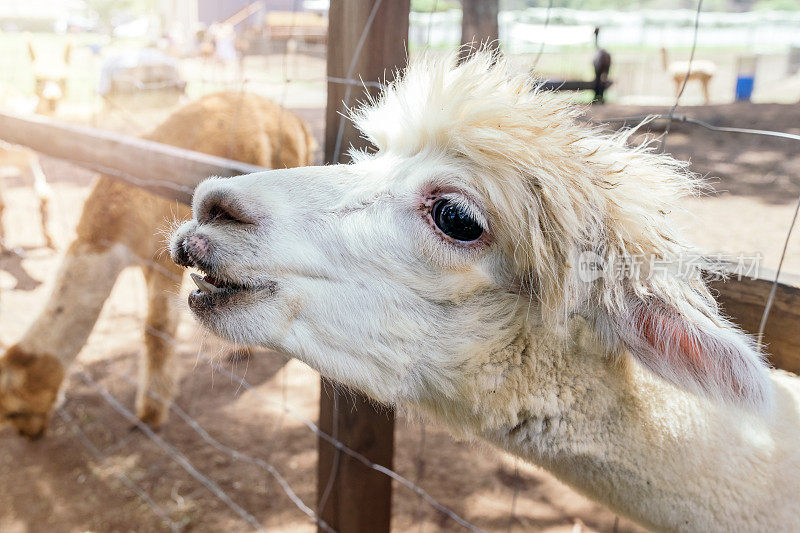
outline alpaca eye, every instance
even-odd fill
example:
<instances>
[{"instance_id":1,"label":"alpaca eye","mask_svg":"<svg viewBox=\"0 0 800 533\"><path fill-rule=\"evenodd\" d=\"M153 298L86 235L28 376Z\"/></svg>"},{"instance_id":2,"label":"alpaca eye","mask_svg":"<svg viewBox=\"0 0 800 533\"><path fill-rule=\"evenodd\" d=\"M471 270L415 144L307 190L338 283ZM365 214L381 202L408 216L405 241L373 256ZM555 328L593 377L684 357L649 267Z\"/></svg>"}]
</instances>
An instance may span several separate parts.
<instances>
[{"instance_id":1,"label":"alpaca eye","mask_svg":"<svg viewBox=\"0 0 800 533\"><path fill-rule=\"evenodd\" d=\"M448 199L440 199L433 205L431 213L432 218L436 226L444 233L448 236L456 240L464 242L469 242L474 241L481 237L483 229L479 223L475 221L469 213L462 207Z\"/></svg>"}]
</instances>

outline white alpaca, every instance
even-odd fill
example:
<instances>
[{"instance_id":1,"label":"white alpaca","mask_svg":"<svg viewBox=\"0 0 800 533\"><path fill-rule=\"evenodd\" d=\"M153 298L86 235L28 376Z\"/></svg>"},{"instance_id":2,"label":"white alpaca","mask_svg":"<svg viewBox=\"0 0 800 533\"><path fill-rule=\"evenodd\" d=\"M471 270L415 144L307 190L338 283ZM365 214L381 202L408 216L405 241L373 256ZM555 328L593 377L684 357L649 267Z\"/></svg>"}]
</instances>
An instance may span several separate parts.
<instances>
[{"instance_id":1,"label":"white alpaca","mask_svg":"<svg viewBox=\"0 0 800 533\"><path fill-rule=\"evenodd\" d=\"M170 245L174 261L205 271L188 303L205 326L231 340L279 349L380 401L425 412L461 436L478 437L550 470L571 486L646 526L665 531L786 531L800 528L797 507L800 478L800 379L766 368L748 338L720 315L693 263L678 273L666 261L695 250L681 238L669 216L679 198L698 185L681 163L643 148L627 148L625 135L606 136L574 121L575 111L532 89L528 80L508 76L504 62L483 54L455 68L446 60L421 60L376 101L356 114L356 123L378 149L374 154L356 153L353 164L281 170L203 182L194 193L193 218L177 230ZM613 265L633 264L639 255L645 259L631 275L614 275ZM582 269L587 256L602 270Z\"/></svg>"}]
</instances>

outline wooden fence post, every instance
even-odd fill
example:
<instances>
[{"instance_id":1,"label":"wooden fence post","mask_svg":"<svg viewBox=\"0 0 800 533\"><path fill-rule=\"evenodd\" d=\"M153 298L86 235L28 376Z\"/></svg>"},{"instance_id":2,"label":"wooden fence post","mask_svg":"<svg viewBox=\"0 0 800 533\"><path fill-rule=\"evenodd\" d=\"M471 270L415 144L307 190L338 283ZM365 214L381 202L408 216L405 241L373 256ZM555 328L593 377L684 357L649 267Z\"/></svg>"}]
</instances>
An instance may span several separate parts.
<instances>
[{"instance_id":1,"label":"wooden fence post","mask_svg":"<svg viewBox=\"0 0 800 533\"><path fill-rule=\"evenodd\" d=\"M465 60L472 52L462 46L472 44L476 47L483 43L487 43L492 50L498 48L499 30L499 0L462 0L462 23L460 60Z\"/></svg>"},{"instance_id":2,"label":"wooden fence post","mask_svg":"<svg viewBox=\"0 0 800 533\"><path fill-rule=\"evenodd\" d=\"M376 81L391 77L393 69L405 66L407 54L409 0L332 0L330 4L327 68L329 78ZM340 453L324 439L318 439L318 501L321 518L339 533L372 532L389 532L391 517L391 478L367 467L347 454ZM321 430L331 435L375 463L392 468L394 447L394 413L386 409L378 410L364 397L357 393L341 394L323 380L321 385L319 426ZM340 112L344 112L343 99L349 107L364 99L365 91L362 85L328 82L325 145L326 163L345 162L348 146L365 147L366 143L348 120L340 133ZM371 18L371 24L358 51L364 29Z\"/></svg>"}]
</instances>

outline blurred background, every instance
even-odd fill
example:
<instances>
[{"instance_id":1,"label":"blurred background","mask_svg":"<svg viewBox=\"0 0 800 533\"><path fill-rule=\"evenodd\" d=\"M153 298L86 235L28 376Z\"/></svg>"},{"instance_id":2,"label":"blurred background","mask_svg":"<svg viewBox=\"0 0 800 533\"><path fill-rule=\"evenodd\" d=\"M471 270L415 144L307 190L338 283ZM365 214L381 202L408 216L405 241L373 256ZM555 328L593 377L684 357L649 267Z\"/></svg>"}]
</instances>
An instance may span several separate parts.
<instances>
[{"instance_id":1,"label":"blurred background","mask_svg":"<svg viewBox=\"0 0 800 533\"><path fill-rule=\"evenodd\" d=\"M65 85L57 103L59 116L80 121L112 121L108 107L131 107L118 95L142 84L151 92L174 87L186 99L246 82L248 91L284 98L288 106L316 106L324 102L324 62L327 39L327 2L288 0L49 0L6 0L0 4L0 104L19 110L35 107L36 77L63 80ZM536 74L545 79L591 79L595 27L600 27L599 44L613 54L613 85L605 97L611 102L642 105L668 103L673 96L670 66L687 59L692 45L695 4L687 0L645 1L621 0L558 0L548 9L548 0L501 0L498 20L500 46L520 69L527 69L538 54ZM795 103L800 99L800 4L792 0L716 0L703 2L702 30L698 35L696 57L703 67L714 68L709 87L709 103L725 103L734 101L737 77L744 73L755 78L751 102ZM414 0L410 17L409 44L412 55L422 49L447 50L461 43L461 4L452 0ZM702 103L704 98L699 84L688 84L682 103ZM174 102L162 95L147 102L137 90L137 107L163 107ZM289 95L280 95L284 77L296 81ZM282 65L286 48L294 52L289 65ZM121 102L108 103L113 96Z\"/></svg>"}]
</instances>

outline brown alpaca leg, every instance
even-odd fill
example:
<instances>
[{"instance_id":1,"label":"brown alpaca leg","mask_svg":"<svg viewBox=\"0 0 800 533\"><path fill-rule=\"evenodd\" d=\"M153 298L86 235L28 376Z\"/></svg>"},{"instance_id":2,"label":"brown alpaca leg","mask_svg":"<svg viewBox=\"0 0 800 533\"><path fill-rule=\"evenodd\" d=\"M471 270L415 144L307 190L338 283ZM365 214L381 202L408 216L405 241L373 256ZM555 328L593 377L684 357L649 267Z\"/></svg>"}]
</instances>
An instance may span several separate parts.
<instances>
[{"instance_id":1,"label":"brown alpaca leg","mask_svg":"<svg viewBox=\"0 0 800 533\"><path fill-rule=\"evenodd\" d=\"M142 224L137 224L137 211L143 211L143 203L137 198L131 198L126 189L105 178L101 178L86 201L76 231L77 237L69 246L58 272L53 290L43 311L17 344L28 353L50 353L68 366L84 345L121 271L132 263L142 246L139 242L139 233L152 233L149 228L141 228Z\"/></svg>"},{"instance_id":2,"label":"brown alpaca leg","mask_svg":"<svg viewBox=\"0 0 800 533\"><path fill-rule=\"evenodd\" d=\"M144 270L148 288L148 310L144 334L146 349L144 358L140 365L139 389L136 402L137 414L142 421L157 429L167 418L169 407L175 393L177 377L177 372L174 359L175 347L175 339L179 318L175 305L183 272L173 264L162 263L160 268L146 266Z\"/></svg>"},{"instance_id":3,"label":"brown alpaca leg","mask_svg":"<svg viewBox=\"0 0 800 533\"><path fill-rule=\"evenodd\" d=\"M702 86L704 98L704 102L707 106L708 105L710 101L709 86L710 79L708 78L703 78L702 81Z\"/></svg>"},{"instance_id":4,"label":"brown alpaca leg","mask_svg":"<svg viewBox=\"0 0 800 533\"><path fill-rule=\"evenodd\" d=\"M49 414L56 400L61 382L69 365L84 345L121 270L130 263L131 257L128 249L119 244L103 247L82 241L79 237L69 248L60 269L53 289L44 310L18 343L10 347L0 359L0 417L13 424L21 434L34 438L41 436L49 419Z\"/></svg>"},{"instance_id":5,"label":"brown alpaca leg","mask_svg":"<svg viewBox=\"0 0 800 533\"><path fill-rule=\"evenodd\" d=\"M68 366L84 345L120 272L131 263L132 257L129 250L123 244L115 243L101 247L94 243L85 243L80 238L71 244L60 267L53 290L43 311L18 343L28 353L51 353Z\"/></svg>"}]
</instances>

